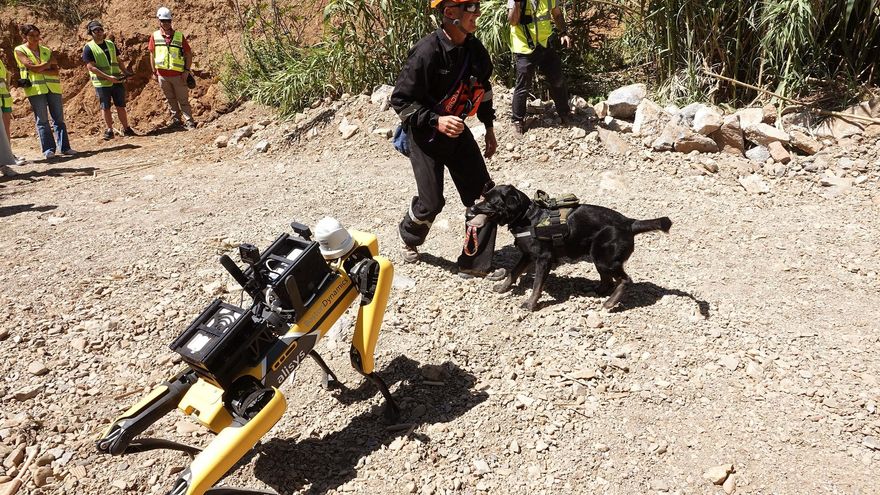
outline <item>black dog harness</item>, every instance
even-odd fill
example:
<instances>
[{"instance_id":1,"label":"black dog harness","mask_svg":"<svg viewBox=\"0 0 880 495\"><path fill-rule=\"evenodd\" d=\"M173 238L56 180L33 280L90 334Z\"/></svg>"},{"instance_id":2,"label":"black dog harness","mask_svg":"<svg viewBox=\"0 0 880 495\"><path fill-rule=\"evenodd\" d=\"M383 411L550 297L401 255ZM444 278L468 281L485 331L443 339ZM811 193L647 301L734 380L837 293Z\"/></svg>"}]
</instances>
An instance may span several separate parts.
<instances>
[{"instance_id":1,"label":"black dog harness","mask_svg":"<svg viewBox=\"0 0 880 495\"><path fill-rule=\"evenodd\" d=\"M509 229L515 238L528 237L539 240L552 241L555 247L562 247L570 232L567 220L570 213L580 204L578 198L572 194L567 194L557 198L550 198L545 192L538 190L529 208L525 210L521 215L509 223ZM528 219L528 223L518 226L522 219Z\"/></svg>"}]
</instances>

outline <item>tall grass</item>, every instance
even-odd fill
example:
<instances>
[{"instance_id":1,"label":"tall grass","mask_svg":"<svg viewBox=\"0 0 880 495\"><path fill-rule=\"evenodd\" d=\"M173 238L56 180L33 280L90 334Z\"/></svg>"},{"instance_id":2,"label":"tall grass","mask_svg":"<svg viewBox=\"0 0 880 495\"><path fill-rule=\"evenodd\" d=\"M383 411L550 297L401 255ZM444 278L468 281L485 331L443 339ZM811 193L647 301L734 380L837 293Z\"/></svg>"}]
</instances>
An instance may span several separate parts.
<instances>
[{"instance_id":1,"label":"tall grass","mask_svg":"<svg viewBox=\"0 0 880 495\"><path fill-rule=\"evenodd\" d=\"M683 101L711 98L738 103L746 102L758 96L754 91L705 77L704 69L789 96L794 96L821 89L817 84L855 87L861 84L876 84L880 39L880 2L876 0L706 0L699 2L688 0L647 0L626 19L630 37L647 40L638 56L655 64L658 85L667 99Z\"/></svg>"},{"instance_id":2,"label":"tall grass","mask_svg":"<svg viewBox=\"0 0 880 495\"><path fill-rule=\"evenodd\" d=\"M367 91L380 84L393 84L405 61L409 50L419 39L436 28L439 23L435 12L428 9L428 0L329 0L323 12L323 35L318 42L305 43L302 35L304 19L292 18L290 8L275 2L266 3L259 0L236 0L235 4L239 25L245 35L243 41L243 57L229 57L223 77L227 91L234 97L251 98L261 103L277 107L282 114L292 114L320 97ZM477 35L488 50L495 66L495 78L510 86L514 79L513 57L510 52L506 0L483 0ZM574 80L584 80L578 75L587 73L585 67L593 63L591 58L573 57L567 67ZM589 43L589 22L572 22L573 31L585 30L583 35L574 37L586 47ZM575 0L585 5L587 0Z\"/></svg>"},{"instance_id":3,"label":"tall grass","mask_svg":"<svg viewBox=\"0 0 880 495\"><path fill-rule=\"evenodd\" d=\"M254 0L248 4L238 1L237 8L245 34L243 44L245 56L242 60L231 58L223 77L224 84L233 96L251 98L261 103L278 107L282 114L293 113L318 98L367 91L382 83L393 83L411 46L436 25L429 15L425 0L330 0L323 11L323 35L318 42L307 44L289 33L299 32L296 19L292 21L283 15L283 8L273 1L270 5Z\"/></svg>"}]
</instances>

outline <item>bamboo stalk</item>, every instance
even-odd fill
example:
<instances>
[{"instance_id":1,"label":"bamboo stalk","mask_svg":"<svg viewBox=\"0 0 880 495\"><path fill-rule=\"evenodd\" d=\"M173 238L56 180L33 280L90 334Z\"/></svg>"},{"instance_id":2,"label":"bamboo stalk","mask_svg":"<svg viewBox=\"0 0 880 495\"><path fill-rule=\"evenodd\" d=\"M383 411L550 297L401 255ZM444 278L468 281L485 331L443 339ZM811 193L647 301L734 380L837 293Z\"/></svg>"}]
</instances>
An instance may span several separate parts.
<instances>
[{"instance_id":1,"label":"bamboo stalk","mask_svg":"<svg viewBox=\"0 0 880 495\"><path fill-rule=\"evenodd\" d=\"M773 96L783 101L802 107L810 112L825 116L832 116L841 118L845 120L850 119L869 123L880 124L880 119L858 115L815 108L808 104L795 99L784 96L763 88L739 81L722 75L716 74L706 69L702 69L704 73L709 76Z\"/></svg>"}]
</instances>

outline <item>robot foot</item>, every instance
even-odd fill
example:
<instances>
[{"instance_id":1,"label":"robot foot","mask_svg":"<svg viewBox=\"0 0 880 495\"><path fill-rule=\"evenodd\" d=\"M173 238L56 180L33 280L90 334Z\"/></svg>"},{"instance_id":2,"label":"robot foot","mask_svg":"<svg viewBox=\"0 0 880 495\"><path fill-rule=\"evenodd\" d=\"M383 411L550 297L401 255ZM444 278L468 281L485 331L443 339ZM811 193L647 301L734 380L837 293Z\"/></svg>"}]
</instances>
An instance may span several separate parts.
<instances>
[{"instance_id":1,"label":"robot foot","mask_svg":"<svg viewBox=\"0 0 880 495\"><path fill-rule=\"evenodd\" d=\"M371 373L363 375L369 380L378 388L385 399L386 403L384 413L384 418L387 423L392 424L397 423L401 415L400 409L393 398L386 384L379 375L372 371Z\"/></svg>"},{"instance_id":2,"label":"robot foot","mask_svg":"<svg viewBox=\"0 0 880 495\"><path fill-rule=\"evenodd\" d=\"M340 383L336 376L323 359L316 351L313 350L308 353L317 363L324 373L322 380L322 387L327 390L338 387Z\"/></svg>"}]
</instances>

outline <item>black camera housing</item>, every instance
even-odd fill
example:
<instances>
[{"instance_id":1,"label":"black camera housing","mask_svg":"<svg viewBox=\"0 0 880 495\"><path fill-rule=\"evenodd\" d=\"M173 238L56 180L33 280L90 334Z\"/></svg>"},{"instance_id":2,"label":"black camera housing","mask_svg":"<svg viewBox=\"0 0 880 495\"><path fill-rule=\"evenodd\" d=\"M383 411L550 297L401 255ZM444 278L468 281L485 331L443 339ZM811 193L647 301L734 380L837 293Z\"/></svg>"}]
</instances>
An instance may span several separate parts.
<instances>
[{"instance_id":1,"label":"black camera housing","mask_svg":"<svg viewBox=\"0 0 880 495\"><path fill-rule=\"evenodd\" d=\"M32 86L32 84L30 80L26 78L18 78L16 79L15 80L16 86L20 88L28 88Z\"/></svg>"}]
</instances>

